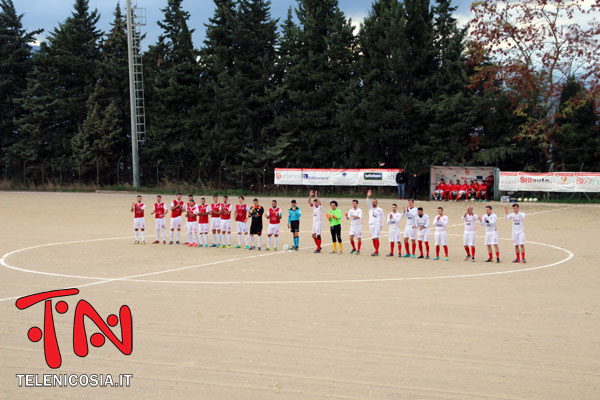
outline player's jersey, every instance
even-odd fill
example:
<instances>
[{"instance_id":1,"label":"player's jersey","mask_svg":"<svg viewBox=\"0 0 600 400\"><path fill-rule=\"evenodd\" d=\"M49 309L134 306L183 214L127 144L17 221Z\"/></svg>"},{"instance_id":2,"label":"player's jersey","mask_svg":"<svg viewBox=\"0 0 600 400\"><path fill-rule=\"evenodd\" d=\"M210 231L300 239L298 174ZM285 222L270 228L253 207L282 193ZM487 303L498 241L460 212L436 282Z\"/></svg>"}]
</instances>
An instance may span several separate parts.
<instances>
[{"instance_id":1,"label":"player's jersey","mask_svg":"<svg viewBox=\"0 0 600 400\"><path fill-rule=\"evenodd\" d=\"M485 184L482 184L478 185L478 190L481 192L486 192L487 190L487 186Z\"/></svg>"},{"instance_id":2,"label":"player's jersey","mask_svg":"<svg viewBox=\"0 0 600 400\"><path fill-rule=\"evenodd\" d=\"M447 186L445 183L439 183L436 188L436 190L438 190L445 191Z\"/></svg>"},{"instance_id":3,"label":"player's jersey","mask_svg":"<svg viewBox=\"0 0 600 400\"><path fill-rule=\"evenodd\" d=\"M237 214L236 219L237 222L245 222L247 218L247 213L249 209L248 205L244 204L240 205L239 203L237 206L236 204L236 210Z\"/></svg>"},{"instance_id":4,"label":"player's jersey","mask_svg":"<svg viewBox=\"0 0 600 400\"><path fill-rule=\"evenodd\" d=\"M145 203L135 203L134 206L134 218L144 218Z\"/></svg>"},{"instance_id":5,"label":"player's jersey","mask_svg":"<svg viewBox=\"0 0 600 400\"><path fill-rule=\"evenodd\" d=\"M208 224L209 222L209 216L207 215L198 215L198 222L201 224ZM198 204L198 209L199 213L205 213L207 214L209 210L209 205L206 204L202 205Z\"/></svg>"},{"instance_id":6,"label":"player's jersey","mask_svg":"<svg viewBox=\"0 0 600 400\"><path fill-rule=\"evenodd\" d=\"M518 212L517 214L511 213L504 217L508 220L512 220L512 231L516 233L517 232L523 232L524 230L524 224L525 214L522 212Z\"/></svg>"},{"instance_id":7,"label":"player's jersey","mask_svg":"<svg viewBox=\"0 0 600 400\"><path fill-rule=\"evenodd\" d=\"M211 211L211 217L214 218L220 218L221 216L220 212L222 203L214 203L210 205L209 211Z\"/></svg>"},{"instance_id":8,"label":"player's jersey","mask_svg":"<svg viewBox=\"0 0 600 400\"><path fill-rule=\"evenodd\" d=\"M457 184L453 184L455 185L452 185L451 191L456 192L458 192L459 191L461 186Z\"/></svg>"},{"instance_id":9,"label":"player's jersey","mask_svg":"<svg viewBox=\"0 0 600 400\"><path fill-rule=\"evenodd\" d=\"M497 231L497 218L496 214L493 213L489 215L485 214L482 218L481 223L485 228L485 232L493 232Z\"/></svg>"},{"instance_id":10,"label":"player's jersey","mask_svg":"<svg viewBox=\"0 0 600 400\"><path fill-rule=\"evenodd\" d=\"M311 206L313 210L313 223L317 222L321 222L322 218L322 211L323 207L321 206L316 206L315 207L314 202Z\"/></svg>"},{"instance_id":11,"label":"player's jersey","mask_svg":"<svg viewBox=\"0 0 600 400\"><path fill-rule=\"evenodd\" d=\"M232 205L231 203L227 203L227 204L222 203L220 209L221 220L230 220L231 218Z\"/></svg>"},{"instance_id":12,"label":"player's jersey","mask_svg":"<svg viewBox=\"0 0 600 400\"><path fill-rule=\"evenodd\" d=\"M464 184L460 186L460 190L462 191L466 191L465 192L469 190L469 185L465 184Z\"/></svg>"},{"instance_id":13,"label":"player's jersey","mask_svg":"<svg viewBox=\"0 0 600 400\"><path fill-rule=\"evenodd\" d=\"M192 222L196 221L196 215L199 211L198 209L198 205L195 203L191 204L190 206L189 202L186 206L186 212L187 220L188 222Z\"/></svg>"},{"instance_id":14,"label":"player's jersey","mask_svg":"<svg viewBox=\"0 0 600 400\"><path fill-rule=\"evenodd\" d=\"M476 222L478 221L478 217L476 214L470 215L466 214L468 215L461 217L464 222L464 231L467 232L475 232L476 230Z\"/></svg>"},{"instance_id":15,"label":"player's jersey","mask_svg":"<svg viewBox=\"0 0 600 400\"><path fill-rule=\"evenodd\" d=\"M182 200L173 200L175 201L171 202L171 208L176 207L179 207L177 208L171 211L171 218L176 218L181 216L182 214L182 210L180 207L184 207L184 201Z\"/></svg>"},{"instance_id":16,"label":"player's jersey","mask_svg":"<svg viewBox=\"0 0 600 400\"><path fill-rule=\"evenodd\" d=\"M444 215L442 216L435 216L434 221L435 231L439 232L443 232L446 231L448 222L448 216Z\"/></svg>"},{"instance_id":17,"label":"player's jersey","mask_svg":"<svg viewBox=\"0 0 600 400\"><path fill-rule=\"evenodd\" d=\"M156 203L154 204L155 218L158 219L164 218L168 210L167 211L167 207L165 203Z\"/></svg>"},{"instance_id":18,"label":"player's jersey","mask_svg":"<svg viewBox=\"0 0 600 400\"><path fill-rule=\"evenodd\" d=\"M396 231L400 230L400 224L403 214L397 212L395 213L391 213L388 215L387 222L389 226L390 231Z\"/></svg>"},{"instance_id":19,"label":"player's jersey","mask_svg":"<svg viewBox=\"0 0 600 400\"><path fill-rule=\"evenodd\" d=\"M348 215L349 220L350 218L351 227L357 227L362 225L362 211L360 208L354 209L353 208L349 210Z\"/></svg>"},{"instance_id":20,"label":"player's jersey","mask_svg":"<svg viewBox=\"0 0 600 400\"><path fill-rule=\"evenodd\" d=\"M267 211L267 216L269 219L269 223L272 224L279 224L281 220L282 216L282 213L280 208L269 208Z\"/></svg>"},{"instance_id":21,"label":"player's jersey","mask_svg":"<svg viewBox=\"0 0 600 400\"><path fill-rule=\"evenodd\" d=\"M382 208L380 207L373 207L372 204L368 198L367 201L369 209L369 224L372 225L378 225L382 226L385 218L385 215Z\"/></svg>"},{"instance_id":22,"label":"player's jersey","mask_svg":"<svg viewBox=\"0 0 600 400\"><path fill-rule=\"evenodd\" d=\"M417 228L421 228L428 229L430 225L430 219L428 215L427 214L423 214L422 216L417 215L415 218L415 224Z\"/></svg>"},{"instance_id":23,"label":"player's jersey","mask_svg":"<svg viewBox=\"0 0 600 400\"><path fill-rule=\"evenodd\" d=\"M415 207L409 209L402 215L406 216L406 227L410 227L411 228L415 225L414 220L415 222L415 218L418 214L418 209Z\"/></svg>"}]
</instances>

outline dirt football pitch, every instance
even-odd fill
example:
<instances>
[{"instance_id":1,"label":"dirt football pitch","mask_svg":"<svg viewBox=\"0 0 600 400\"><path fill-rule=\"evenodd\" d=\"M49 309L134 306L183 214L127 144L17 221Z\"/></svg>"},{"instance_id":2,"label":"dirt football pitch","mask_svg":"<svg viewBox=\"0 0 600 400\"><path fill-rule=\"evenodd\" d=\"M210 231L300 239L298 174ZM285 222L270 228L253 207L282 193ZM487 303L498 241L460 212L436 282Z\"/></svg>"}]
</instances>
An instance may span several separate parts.
<instances>
[{"instance_id":1,"label":"dirt football pitch","mask_svg":"<svg viewBox=\"0 0 600 400\"><path fill-rule=\"evenodd\" d=\"M499 217L501 264L485 263L484 228L478 225L476 263L464 261L462 220L467 204L416 201L433 218L440 203L449 217L450 262L384 257L389 250L386 226L382 232L380 258L369 257L373 247L364 221L362 255L349 255L348 222L343 221L344 254L328 254L332 248L327 221L323 217L323 254L312 254L315 247L310 235L312 216L305 198L298 198L302 210L300 252L282 251L283 245L293 243L287 228L282 231L278 252L154 245L154 218L146 212L146 245L134 245L131 206L134 194L0 192L0 338L0 399L396 399L538 399L543 400L600 399L600 330L599 205L524 203L527 264L515 264L510 222L504 220L504 203L490 203ZM103 347L90 347L86 358L73 353L74 306L84 298L105 319L125 304L131 309L133 321L133 354L124 356L108 338ZM78 287L79 295L64 298L70 309L65 313L52 312L63 366L50 370L44 358L44 339L36 343L27 339L30 327L44 327L44 305L40 303L19 311L15 299L38 292ZM131 387L19 387L17 374L132 374ZM291 198L279 198L286 219ZM88 338L100 328L87 318ZM484 203L471 203L478 215L484 214ZM350 199L339 201L343 213L351 207ZM388 214L393 200L384 200L379 203ZM151 208L156 197L146 194L143 201ZM269 207L271 198L261 197L262 206ZM359 198L361 209L368 209L364 198ZM119 326L112 328L120 338Z\"/></svg>"}]
</instances>

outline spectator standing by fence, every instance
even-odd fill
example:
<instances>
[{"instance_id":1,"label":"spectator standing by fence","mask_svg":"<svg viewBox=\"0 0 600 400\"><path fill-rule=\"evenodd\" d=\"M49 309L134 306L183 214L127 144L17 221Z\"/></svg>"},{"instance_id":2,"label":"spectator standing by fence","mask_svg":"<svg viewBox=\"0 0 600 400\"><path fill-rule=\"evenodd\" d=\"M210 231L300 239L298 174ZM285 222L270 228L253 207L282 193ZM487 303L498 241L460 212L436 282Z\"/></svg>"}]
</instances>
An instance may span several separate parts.
<instances>
[{"instance_id":1,"label":"spectator standing by fence","mask_svg":"<svg viewBox=\"0 0 600 400\"><path fill-rule=\"evenodd\" d=\"M409 199L416 199L417 193L419 186L419 178L417 174L413 173L411 177L409 179Z\"/></svg>"},{"instance_id":2,"label":"spectator standing by fence","mask_svg":"<svg viewBox=\"0 0 600 400\"><path fill-rule=\"evenodd\" d=\"M398 186L398 198L400 199L404 199L405 197L405 190L406 182L407 178L403 168L400 168L399 171L396 176L396 182Z\"/></svg>"}]
</instances>

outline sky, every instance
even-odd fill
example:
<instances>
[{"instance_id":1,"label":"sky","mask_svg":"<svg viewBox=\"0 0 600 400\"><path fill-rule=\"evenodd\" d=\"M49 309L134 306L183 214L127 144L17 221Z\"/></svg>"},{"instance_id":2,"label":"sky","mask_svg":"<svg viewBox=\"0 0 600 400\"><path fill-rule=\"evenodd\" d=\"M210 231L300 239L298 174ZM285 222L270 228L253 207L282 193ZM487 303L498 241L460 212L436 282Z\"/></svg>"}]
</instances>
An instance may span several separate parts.
<instances>
[{"instance_id":1,"label":"sky","mask_svg":"<svg viewBox=\"0 0 600 400\"><path fill-rule=\"evenodd\" d=\"M30 30L41 28L45 31L38 38L39 42L61 22L65 20L71 13L74 0L13 0L18 13L24 14L23 21L25 27ZM191 15L189 25L196 30L193 37L195 46L201 47L205 32L204 25L214 13L214 5L213 0L183 0L183 6ZM147 35L143 45L145 47L156 42L161 30L155 22L163 18L160 9L166 6L168 0L137 0L139 7L146 8L147 26L141 28ZM339 0L340 7L347 17L351 18L354 25L358 28L363 18L367 16L373 2L372 0ZM117 0L89 0L91 10L97 8L101 15L99 28L106 31L110 28L110 24ZM296 7L296 0L272 0L272 16L283 21L290 6ZM471 0L455 0L454 4L458 7L457 16L460 22L465 22L468 18ZM125 7L125 0L121 0L121 6Z\"/></svg>"}]
</instances>

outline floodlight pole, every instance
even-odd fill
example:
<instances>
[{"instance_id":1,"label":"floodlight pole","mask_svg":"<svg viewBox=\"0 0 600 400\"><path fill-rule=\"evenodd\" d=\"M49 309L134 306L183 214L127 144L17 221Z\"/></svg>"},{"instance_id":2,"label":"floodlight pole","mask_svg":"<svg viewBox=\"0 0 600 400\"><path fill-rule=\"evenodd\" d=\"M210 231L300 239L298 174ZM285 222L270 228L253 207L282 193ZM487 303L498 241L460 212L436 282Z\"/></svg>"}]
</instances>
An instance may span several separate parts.
<instances>
[{"instance_id":1,"label":"floodlight pole","mask_svg":"<svg viewBox=\"0 0 600 400\"><path fill-rule=\"evenodd\" d=\"M131 136L132 154L133 187L140 188L139 158L138 149L138 141L137 124L135 91L134 70L134 48L133 44L134 36L134 30L132 16L131 0L126 0L127 24L128 61L129 77L130 101Z\"/></svg>"}]
</instances>

